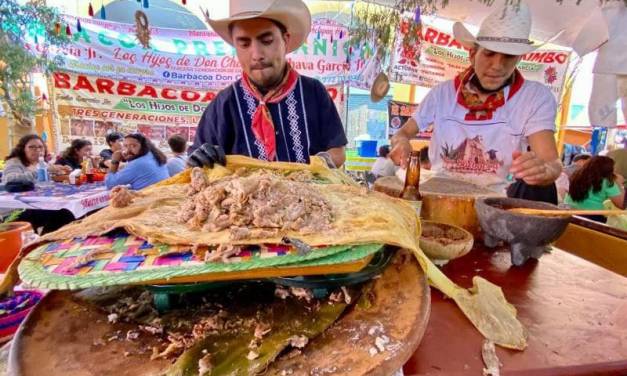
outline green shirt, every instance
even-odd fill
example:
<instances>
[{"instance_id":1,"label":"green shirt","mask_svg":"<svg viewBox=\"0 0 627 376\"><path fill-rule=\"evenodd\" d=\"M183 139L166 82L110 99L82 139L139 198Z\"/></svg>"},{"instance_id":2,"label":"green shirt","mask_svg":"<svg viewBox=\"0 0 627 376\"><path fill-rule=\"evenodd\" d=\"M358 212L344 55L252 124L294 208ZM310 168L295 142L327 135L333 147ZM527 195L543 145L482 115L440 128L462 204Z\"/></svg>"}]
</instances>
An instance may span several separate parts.
<instances>
[{"instance_id":1,"label":"green shirt","mask_svg":"<svg viewBox=\"0 0 627 376\"><path fill-rule=\"evenodd\" d=\"M612 197L619 195L621 192L616 182L610 187L608 179L604 179L602 183L601 191L595 192L591 188L586 198L582 201L574 201L568 194L565 199L564 202L575 209L590 210L603 210L604 208L603 202Z\"/></svg>"}]
</instances>

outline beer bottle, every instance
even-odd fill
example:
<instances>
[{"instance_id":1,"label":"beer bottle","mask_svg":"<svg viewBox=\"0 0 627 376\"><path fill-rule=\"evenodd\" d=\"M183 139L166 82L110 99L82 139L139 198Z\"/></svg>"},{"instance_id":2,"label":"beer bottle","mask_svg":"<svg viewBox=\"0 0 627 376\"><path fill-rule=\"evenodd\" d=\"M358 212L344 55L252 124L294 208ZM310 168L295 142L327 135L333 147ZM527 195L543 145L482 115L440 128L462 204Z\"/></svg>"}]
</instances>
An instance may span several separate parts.
<instances>
[{"instance_id":1,"label":"beer bottle","mask_svg":"<svg viewBox=\"0 0 627 376\"><path fill-rule=\"evenodd\" d=\"M409 162L406 174L405 184L401 194L401 198L412 201L419 201L422 199L419 191L420 175L420 151L412 151L409 158Z\"/></svg>"}]
</instances>

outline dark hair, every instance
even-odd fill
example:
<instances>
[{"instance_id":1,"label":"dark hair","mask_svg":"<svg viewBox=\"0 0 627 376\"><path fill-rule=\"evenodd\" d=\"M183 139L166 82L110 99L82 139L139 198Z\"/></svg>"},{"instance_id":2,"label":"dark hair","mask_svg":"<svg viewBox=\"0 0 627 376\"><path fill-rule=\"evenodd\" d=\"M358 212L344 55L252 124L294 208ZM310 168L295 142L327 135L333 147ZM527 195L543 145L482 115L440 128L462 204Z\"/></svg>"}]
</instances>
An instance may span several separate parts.
<instances>
[{"instance_id":1,"label":"dark hair","mask_svg":"<svg viewBox=\"0 0 627 376\"><path fill-rule=\"evenodd\" d=\"M611 158L604 156L593 156L585 163L583 167L574 172L570 179L569 194L573 200L579 202L585 200L588 196L590 191L599 192L602 188L603 179L609 180L609 186L613 186L614 182L614 162Z\"/></svg>"},{"instance_id":2,"label":"dark hair","mask_svg":"<svg viewBox=\"0 0 627 376\"><path fill-rule=\"evenodd\" d=\"M427 145L420 150L420 162L422 163L426 163L430 162L429 157L429 148Z\"/></svg>"},{"instance_id":3,"label":"dark hair","mask_svg":"<svg viewBox=\"0 0 627 376\"><path fill-rule=\"evenodd\" d=\"M267 18L263 18L271 22L276 26L278 27L281 33L281 34L285 34L288 32L287 28L283 24L278 21L271 19ZM232 22L231 22L228 27L229 29L229 33L231 34L235 23L236 21Z\"/></svg>"},{"instance_id":4,"label":"dark hair","mask_svg":"<svg viewBox=\"0 0 627 376\"><path fill-rule=\"evenodd\" d=\"M582 153L583 154L578 154L572 158L571 164L577 162L581 160L585 161L591 159L592 157L591 155Z\"/></svg>"},{"instance_id":5,"label":"dark hair","mask_svg":"<svg viewBox=\"0 0 627 376\"><path fill-rule=\"evenodd\" d=\"M110 146L115 142L124 138L123 134L122 134L118 132L112 132L108 134L107 134L105 139L108 146Z\"/></svg>"},{"instance_id":6,"label":"dark hair","mask_svg":"<svg viewBox=\"0 0 627 376\"><path fill-rule=\"evenodd\" d=\"M178 153L184 153L187 147L187 141L184 137L179 134L173 134L168 140L168 144L173 152Z\"/></svg>"},{"instance_id":7,"label":"dark hair","mask_svg":"<svg viewBox=\"0 0 627 376\"><path fill-rule=\"evenodd\" d=\"M69 147L62 153L62 158L68 160L72 160L79 163L83 162L79 160L78 153L79 150L86 146L92 145L92 143L85 139L73 139Z\"/></svg>"},{"instance_id":8,"label":"dark hair","mask_svg":"<svg viewBox=\"0 0 627 376\"><path fill-rule=\"evenodd\" d=\"M43 153L44 159L48 152L46 144L41 137L35 134L30 134L22 137L19 141L17 145L13 148L11 152L6 158L7 160L13 158L18 158L24 166L28 166L32 163L26 158L26 146L28 142L35 139L41 141L44 147L44 155Z\"/></svg>"},{"instance_id":9,"label":"dark hair","mask_svg":"<svg viewBox=\"0 0 627 376\"><path fill-rule=\"evenodd\" d=\"M379 156L385 158L387 157L390 151L390 149L388 145L384 145L384 146L379 147L378 152Z\"/></svg>"},{"instance_id":10,"label":"dark hair","mask_svg":"<svg viewBox=\"0 0 627 376\"><path fill-rule=\"evenodd\" d=\"M140 149L139 156L143 156L150 152L151 152L157 161L159 165L163 165L167 163L167 159L165 155L148 139L144 135L140 133L135 133L124 136L126 138L132 138L140 143Z\"/></svg>"}]
</instances>

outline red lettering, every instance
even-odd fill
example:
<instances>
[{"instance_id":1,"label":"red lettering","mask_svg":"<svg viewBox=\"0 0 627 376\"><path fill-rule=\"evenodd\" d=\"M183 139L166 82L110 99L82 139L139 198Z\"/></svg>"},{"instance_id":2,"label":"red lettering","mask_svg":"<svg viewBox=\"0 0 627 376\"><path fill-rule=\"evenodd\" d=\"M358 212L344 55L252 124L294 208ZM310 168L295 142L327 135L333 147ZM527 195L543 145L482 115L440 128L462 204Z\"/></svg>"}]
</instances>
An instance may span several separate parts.
<instances>
[{"instance_id":1,"label":"red lettering","mask_svg":"<svg viewBox=\"0 0 627 376\"><path fill-rule=\"evenodd\" d=\"M77 91L83 89L87 90L90 92L95 93L95 90L87 78L88 77L82 76L84 75L79 75L77 79L77 81L73 88L73 90Z\"/></svg>"},{"instance_id":2,"label":"red lettering","mask_svg":"<svg viewBox=\"0 0 627 376\"><path fill-rule=\"evenodd\" d=\"M423 40L430 43L435 43L435 38L438 34L438 31L434 29L430 28L428 28L425 33Z\"/></svg>"},{"instance_id":3,"label":"red lettering","mask_svg":"<svg viewBox=\"0 0 627 376\"><path fill-rule=\"evenodd\" d=\"M555 53L553 52L549 52L543 61L545 63L552 63L556 60L554 60Z\"/></svg>"},{"instance_id":4,"label":"red lettering","mask_svg":"<svg viewBox=\"0 0 627 376\"><path fill-rule=\"evenodd\" d=\"M53 74L54 80L54 84L55 88L65 89L69 89L71 86L70 80L70 76L69 75L65 73L56 72Z\"/></svg>"},{"instance_id":5,"label":"red lettering","mask_svg":"<svg viewBox=\"0 0 627 376\"><path fill-rule=\"evenodd\" d=\"M173 100L177 99L176 95L176 91L172 89L168 88L164 88L161 93L161 94L164 99L168 99ZM175 94L169 94L173 92Z\"/></svg>"},{"instance_id":6,"label":"red lettering","mask_svg":"<svg viewBox=\"0 0 627 376\"><path fill-rule=\"evenodd\" d=\"M158 96L156 90L151 86L145 86L137 95L137 97L148 96L152 97L153 98L158 98Z\"/></svg>"},{"instance_id":7,"label":"red lettering","mask_svg":"<svg viewBox=\"0 0 627 376\"><path fill-rule=\"evenodd\" d=\"M332 100L335 100L337 96L337 90L338 89L329 87L328 89L327 87L327 91Z\"/></svg>"},{"instance_id":8,"label":"red lettering","mask_svg":"<svg viewBox=\"0 0 627 376\"><path fill-rule=\"evenodd\" d=\"M118 84L117 91L118 95L132 96L134 94L136 87L136 85L126 82L120 81Z\"/></svg>"},{"instance_id":9,"label":"red lettering","mask_svg":"<svg viewBox=\"0 0 627 376\"><path fill-rule=\"evenodd\" d=\"M201 102L208 102L212 101L215 97L216 96L214 92L206 92L206 93L202 99L201 98Z\"/></svg>"},{"instance_id":10,"label":"red lettering","mask_svg":"<svg viewBox=\"0 0 627 376\"><path fill-rule=\"evenodd\" d=\"M560 64L564 64L567 61L568 55L564 53L560 53L555 56L555 60Z\"/></svg>"},{"instance_id":11,"label":"red lettering","mask_svg":"<svg viewBox=\"0 0 627 376\"><path fill-rule=\"evenodd\" d=\"M96 79L96 86L99 93L103 93L114 94L113 92L113 88L115 84L112 80L106 79Z\"/></svg>"},{"instance_id":12,"label":"red lettering","mask_svg":"<svg viewBox=\"0 0 627 376\"><path fill-rule=\"evenodd\" d=\"M198 92L190 91L182 91L181 96L184 101L192 102L196 101L200 98L200 94Z\"/></svg>"},{"instance_id":13,"label":"red lettering","mask_svg":"<svg viewBox=\"0 0 627 376\"><path fill-rule=\"evenodd\" d=\"M457 40L453 38L449 46L450 47L454 47L460 49L465 49Z\"/></svg>"},{"instance_id":14,"label":"red lettering","mask_svg":"<svg viewBox=\"0 0 627 376\"><path fill-rule=\"evenodd\" d=\"M450 38L451 37L447 34L443 33L439 33L436 44L445 46L448 45Z\"/></svg>"}]
</instances>

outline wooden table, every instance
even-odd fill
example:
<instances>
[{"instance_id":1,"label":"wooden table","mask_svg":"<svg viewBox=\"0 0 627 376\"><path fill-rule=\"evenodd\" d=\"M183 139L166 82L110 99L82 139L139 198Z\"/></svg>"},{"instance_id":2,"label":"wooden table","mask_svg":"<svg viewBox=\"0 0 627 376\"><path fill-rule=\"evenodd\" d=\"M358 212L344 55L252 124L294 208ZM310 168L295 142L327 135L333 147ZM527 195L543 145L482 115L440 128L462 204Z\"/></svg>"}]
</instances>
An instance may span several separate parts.
<instances>
[{"instance_id":1,"label":"wooden table","mask_svg":"<svg viewBox=\"0 0 627 376\"><path fill-rule=\"evenodd\" d=\"M501 375L627 375L627 279L582 259L557 249L550 254L546 254L538 261L531 261L519 268L511 267L509 252L488 252L480 245L467 255L446 265L443 270L454 281L464 287L470 287L472 276L478 274L502 287L507 298L517 309L519 318L529 331L528 348L522 352L513 351L497 348L497 354L502 364ZM404 366L405 375L482 375L481 349L483 338L450 300L444 300L442 294L433 289L432 298L432 311L427 329L419 348Z\"/></svg>"}]
</instances>

